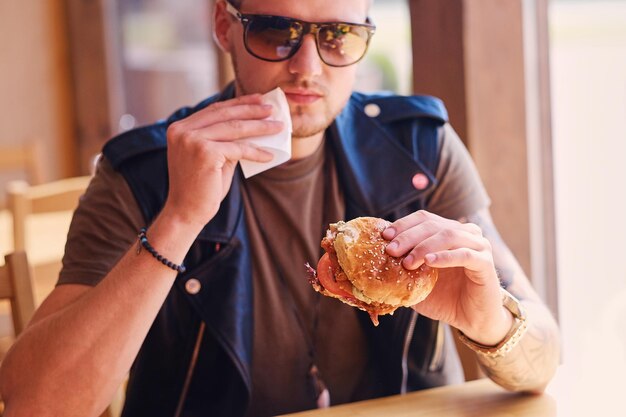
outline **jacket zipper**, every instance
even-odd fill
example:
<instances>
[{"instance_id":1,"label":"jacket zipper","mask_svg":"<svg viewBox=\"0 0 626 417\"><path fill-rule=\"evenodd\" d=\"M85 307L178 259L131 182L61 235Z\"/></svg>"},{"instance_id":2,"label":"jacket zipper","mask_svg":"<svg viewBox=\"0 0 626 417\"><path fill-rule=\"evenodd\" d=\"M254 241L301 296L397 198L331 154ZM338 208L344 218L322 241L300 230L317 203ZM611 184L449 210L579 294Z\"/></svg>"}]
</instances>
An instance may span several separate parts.
<instances>
[{"instance_id":1,"label":"jacket zipper","mask_svg":"<svg viewBox=\"0 0 626 417\"><path fill-rule=\"evenodd\" d=\"M441 366L442 361L443 357L445 335L444 328L443 324L439 321L438 323L434 351L428 369L430 372L434 372L438 370Z\"/></svg>"},{"instance_id":2,"label":"jacket zipper","mask_svg":"<svg viewBox=\"0 0 626 417\"><path fill-rule=\"evenodd\" d=\"M200 347L203 336L205 329L205 323L201 321L199 328L191 360L188 368L183 387L174 416L176 417L180 417L183 407L185 401L187 396L190 384L197 362Z\"/></svg>"},{"instance_id":3,"label":"jacket zipper","mask_svg":"<svg viewBox=\"0 0 626 417\"><path fill-rule=\"evenodd\" d=\"M400 394L406 394L407 390L408 380L408 355L410 347L410 343L413 336L418 316L418 313L414 310L413 310L405 336L403 349L402 360L402 380Z\"/></svg>"},{"instance_id":4,"label":"jacket zipper","mask_svg":"<svg viewBox=\"0 0 626 417\"><path fill-rule=\"evenodd\" d=\"M400 394L407 394L408 384L408 356L410 348L410 343L415 331L416 324L419 314L415 311L413 311L406 332L404 341L402 359L402 380ZM437 371L440 367L443 359L445 334L443 323L438 322L437 327L434 350L429 365L428 369L431 373Z\"/></svg>"},{"instance_id":5,"label":"jacket zipper","mask_svg":"<svg viewBox=\"0 0 626 417\"><path fill-rule=\"evenodd\" d=\"M206 325L203 320L201 321L195 343L194 348L188 369L186 375L183 387L174 415L174 417L180 417L183 407L184 403L186 399L193 374L197 363L199 352L201 345L203 336L205 331ZM215 246L215 253L219 252L221 248L221 244L218 242Z\"/></svg>"}]
</instances>

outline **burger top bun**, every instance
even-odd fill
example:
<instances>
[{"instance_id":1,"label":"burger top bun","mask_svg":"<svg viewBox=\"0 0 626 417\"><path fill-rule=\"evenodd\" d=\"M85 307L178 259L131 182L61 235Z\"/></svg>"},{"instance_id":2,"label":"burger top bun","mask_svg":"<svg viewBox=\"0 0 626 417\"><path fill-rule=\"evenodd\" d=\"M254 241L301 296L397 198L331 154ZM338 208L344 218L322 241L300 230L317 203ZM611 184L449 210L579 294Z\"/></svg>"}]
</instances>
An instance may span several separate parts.
<instances>
[{"instance_id":1,"label":"burger top bun","mask_svg":"<svg viewBox=\"0 0 626 417\"><path fill-rule=\"evenodd\" d=\"M391 224L383 219L371 217L360 217L347 222L339 222L331 225L330 230L335 235L334 246L339 264L354 287L353 292L356 298L366 303L380 303L395 307L404 306L408 307L416 304L426 298L435 285L438 275L437 270L424 264L416 270L407 270L401 264L404 257L393 257L387 254L385 249L389 241L383 239L381 233Z\"/></svg>"}]
</instances>

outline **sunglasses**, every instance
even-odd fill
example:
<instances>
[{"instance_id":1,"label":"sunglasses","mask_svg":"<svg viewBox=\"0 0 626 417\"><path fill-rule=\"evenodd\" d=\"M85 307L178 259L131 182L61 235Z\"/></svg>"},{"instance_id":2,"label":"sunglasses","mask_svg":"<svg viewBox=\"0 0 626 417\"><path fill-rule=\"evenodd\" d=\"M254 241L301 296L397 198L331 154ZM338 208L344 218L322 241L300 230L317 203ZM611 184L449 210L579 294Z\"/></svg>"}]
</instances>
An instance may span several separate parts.
<instances>
[{"instance_id":1,"label":"sunglasses","mask_svg":"<svg viewBox=\"0 0 626 417\"><path fill-rule=\"evenodd\" d=\"M226 10L234 17L240 21L244 29L244 44L247 51L252 55L262 60L273 62L278 62L287 60L294 56L302 45L305 35L310 34L314 35L319 56L325 64L335 67L342 67L354 64L363 58L366 52L371 38L375 32L375 27L368 18L365 24L342 22L308 22L288 17L256 14L241 14L230 2L226 1Z\"/></svg>"}]
</instances>

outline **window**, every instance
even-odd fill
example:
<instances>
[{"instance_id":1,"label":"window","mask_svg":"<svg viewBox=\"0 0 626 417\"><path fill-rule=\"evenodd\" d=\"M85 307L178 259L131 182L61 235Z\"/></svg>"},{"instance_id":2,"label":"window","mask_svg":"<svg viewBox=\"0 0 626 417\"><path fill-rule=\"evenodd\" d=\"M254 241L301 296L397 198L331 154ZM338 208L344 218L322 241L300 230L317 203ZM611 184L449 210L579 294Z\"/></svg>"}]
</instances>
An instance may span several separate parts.
<instances>
[{"instance_id":1,"label":"window","mask_svg":"<svg viewBox=\"0 0 626 417\"><path fill-rule=\"evenodd\" d=\"M125 113L120 119L120 130L125 130L141 124L151 123L170 114L174 110L182 106L192 105L216 91L218 78L215 51L213 44L211 22L212 2L205 0L193 0L181 2L176 0L135 0L131 1L118 1L119 24L121 31L120 47L122 79L124 91L123 98Z\"/></svg>"},{"instance_id":2,"label":"window","mask_svg":"<svg viewBox=\"0 0 626 417\"><path fill-rule=\"evenodd\" d=\"M560 313L563 338L563 358L565 374L558 377L566 381L586 380L597 382L584 385L585 392L568 392L569 397L599 398L600 394L617 398L621 394L622 376L626 370L626 265L623 258L626 251L626 165L624 161L626 151L626 1L561 1L552 2L550 12L551 46L551 71L558 255ZM612 415L616 410L603 410L601 401L587 401L588 410L558 410L566 415ZM598 392L588 392L594 385ZM573 382L571 391L578 387Z\"/></svg>"},{"instance_id":3,"label":"window","mask_svg":"<svg viewBox=\"0 0 626 417\"><path fill-rule=\"evenodd\" d=\"M404 0L375 0L370 14L377 27L377 31L372 40L366 57L360 65L357 75L355 89L359 91L375 91L386 90L409 95L412 91L412 68L411 35L408 2Z\"/></svg>"}]
</instances>

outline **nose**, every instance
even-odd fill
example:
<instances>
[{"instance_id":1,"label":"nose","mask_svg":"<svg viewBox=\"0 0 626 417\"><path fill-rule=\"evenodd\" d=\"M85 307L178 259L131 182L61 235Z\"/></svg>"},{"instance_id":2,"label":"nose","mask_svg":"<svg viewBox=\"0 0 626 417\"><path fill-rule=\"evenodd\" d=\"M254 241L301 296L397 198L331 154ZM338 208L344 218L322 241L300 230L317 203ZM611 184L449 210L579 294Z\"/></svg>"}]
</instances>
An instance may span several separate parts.
<instances>
[{"instance_id":1,"label":"nose","mask_svg":"<svg viewBox=\"0 0 626 417\"><path fill-rule=\"evenodd\" d=\"M297 74L306 78L313 77L321 75L323 62L322 62L317 50L316 41L313 34L308 34L304 36L302 44L297 52L289 61L289 71L293 74Z\"/></svg>"}]
</instances>

